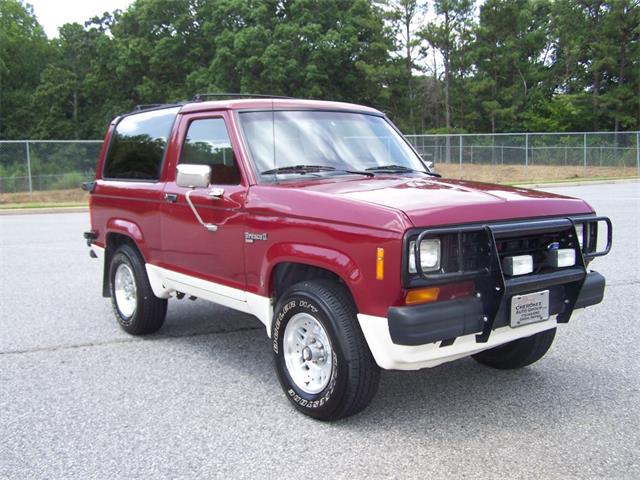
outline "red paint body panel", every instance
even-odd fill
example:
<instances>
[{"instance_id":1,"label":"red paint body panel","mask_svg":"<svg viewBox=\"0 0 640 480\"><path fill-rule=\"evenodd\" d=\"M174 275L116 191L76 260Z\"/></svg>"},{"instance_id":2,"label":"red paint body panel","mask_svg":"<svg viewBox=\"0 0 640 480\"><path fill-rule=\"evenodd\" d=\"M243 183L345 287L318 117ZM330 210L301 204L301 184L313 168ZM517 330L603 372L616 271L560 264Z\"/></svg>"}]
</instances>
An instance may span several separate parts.
<instances>
[{"instance_id":1,"label":"red paint body panel","mask_svg":"<svg viewBox=\"0 0 640 480\"><path fill-rule=\"evenodd\" d=\"M163 183L112 181L97 180L95 191L92 195L91 208L92 226L98 232L97 244L104 246L106 242L106 233L121 233L129 236L135 240L146 262L152 261L161 255L160 217L159 212L162 205L163 189ZM139 231L142 238L138 241L134 236L134 231Z\"/></svg>"},{"instance_id":2,"label":"red paint body panel","mask_svg":"<svg viewBox=\"0 0 640 480\"><path fill-rule=\"evenodd\" d=\"M411 226L402 213L385 207L364 204L335 196L320 194L291 186L255 186L250 188L246 203L246 229L250 232L268 232L268 242L256 242L245 247L245 269L247 274L248 290L261 295L268 295L271 272L278 263L285 262L303 263L324 268L339 275L349 288L361 312L372 313L386 311L389 305L396 303L403 294L400 288L401 244L403 232ZM385 249L385 276L383 281L375 280L376 250L379 246Z\"/></svg>"},{"instance_id":3,"label":"red paint body panel","mask_svg":"<svg viewBox=\"0 0 640 480\"><path fill-rule=\"evenodd\" d=\"M110 126L98 166L96 189L90 198L92 227L98 233L97 244L104 245L107 232L116 232L128 235L135 240L147 262L255 294L269 296L272 290L271 279L273 269L281 262L302 263L324 268L340 276L350 290L361 313L385 317L389 305L398 305L404 297L401 281L402 237L409 228L591 213L592 209L584 201L525 189L443 179L378 174L373 179L357 175L257 185L233 110L281 108L344 110L381 115L377 110L351 104L276 99L272 100L237 100L222 102L205 102L185 105L178 114L167 149L161 179L157 182L104 181L100 174L114 125ZM224 117L243 180L240 185L224 185L225 196L217 201L207 198L205 190L193 192L192 198L204 220L219 225L218 232L209 232L199 225L185 199L186 189L175 185L175 173L188 124L193 118ZM376 281L376 248L385 249L384 278ZM268 240L245 243L244 232L267 234ZM176 204L168 203L163 199L166 193L179 195Z\"/></svg>"},{"instance_id":4,"label":"red paint body panel","mask_svg":"<svg viewBox=\"0 0 640 480\"><path fill-rule=\"evenodd\" d=\"M422 176L412 178L378 175L374 178L357 178L349 182L315 182L307 184L290 185L289 188L301 189L331 197L336 196L355 201L378 205L404 212L414 226L433 226L551 216L592 213L591 207L582 200L527 189L502 186L490 184L434 178L426 179ZM368 220L376 225L375 218Z\"/></svg>"}]
</instances>

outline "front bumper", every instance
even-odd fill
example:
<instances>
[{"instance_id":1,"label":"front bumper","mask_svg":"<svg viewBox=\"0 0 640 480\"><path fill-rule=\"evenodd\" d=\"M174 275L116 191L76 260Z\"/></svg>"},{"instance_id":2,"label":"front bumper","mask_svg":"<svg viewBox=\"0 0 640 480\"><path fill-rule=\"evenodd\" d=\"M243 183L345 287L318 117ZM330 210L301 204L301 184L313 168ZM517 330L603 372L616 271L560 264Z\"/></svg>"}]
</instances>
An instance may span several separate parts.
<instances>
[{"instance_id":1,"label":"front bumper","mask_svg":"<svg viewBox=\"0 0 640 480\"><path fill-rule=\"evenodd\" d=\"M497 309L489 336L483 335L490 312L486 310L481 300L476 297L431 303L417 306L391 307L388 312L388 318L359 314L358 320L369 347L378 365L386 369L413 370L431 367L457 359L556 327L558 320L567 309L583 308L600 302L604 296L605 280L601 274L592 271L586 275L577 299L572 308L567 302L567 284L561 283L561 278L551 276L525 288L515 288L513 294L527 293L541 289L549 289L550 320L512 328L509 324L510 296L505 296Z\"/></svg>"},{"instance_id":2,"label":"front bumper","mask_svg":"<svg viewBox=\"0 0 640 480\"><path fill-rule=\"evenodd\" d=\"M388 309L389 331L393 343L400 345L418 345L451 339L475 333L479 334L483 331L491 313L477 296L414 306L392 307ZM528 293L548 289L550 293L549 303L550 315L561 315L567 310L568 300L564 282L575 277L580 278L579 273L569 270L549 275L533 283L529 282L526 288L517 288L515 284L510 287L510 294ZM602 302L606 280L599 273L592 271L585 277L574 308L582 308ZM509 303L507 299L503 299L496 313L493 328L503 327L509 325Z\"/></svg>"}]
</instances>

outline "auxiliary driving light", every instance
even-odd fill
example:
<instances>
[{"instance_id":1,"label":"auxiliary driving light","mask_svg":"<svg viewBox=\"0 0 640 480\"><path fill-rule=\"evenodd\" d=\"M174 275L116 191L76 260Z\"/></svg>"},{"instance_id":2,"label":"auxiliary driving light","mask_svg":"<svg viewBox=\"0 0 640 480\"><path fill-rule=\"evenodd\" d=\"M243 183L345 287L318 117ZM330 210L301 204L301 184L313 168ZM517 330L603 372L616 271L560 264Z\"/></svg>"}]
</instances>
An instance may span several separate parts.
<instances>
[{"instance_id":1,"label":"auxiliary driving light","mask_svg":"<svg viewBox=\"0 0 640 480\"><path fill-rule=\"evenodd\" d=\"M555 268L567 267L575 265L576 258L574 249L557 249L549 252L549 258L551 265Z\"/></svg>"},{"instance_id":2,"label":"auxiliary driving light","mask_svg":"<svg viewBox=\"0 0 640 480\"><path fill-rule=\"evenodd\" d=\"M513 276L522 275L530 273L533 271L533 257L530 255L522 255L520 256L505 257L502 262L503 271L505 275Z\"/></svg>"}]
</instances>

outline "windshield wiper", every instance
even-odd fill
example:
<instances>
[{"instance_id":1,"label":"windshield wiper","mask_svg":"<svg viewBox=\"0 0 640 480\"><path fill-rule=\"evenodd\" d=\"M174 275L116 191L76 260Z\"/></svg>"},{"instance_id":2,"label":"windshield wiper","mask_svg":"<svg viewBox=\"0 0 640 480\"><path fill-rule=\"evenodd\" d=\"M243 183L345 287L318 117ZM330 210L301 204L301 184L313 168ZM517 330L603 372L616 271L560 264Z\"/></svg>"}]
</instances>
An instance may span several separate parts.
<instances>
[{"instance_id":1,"label":"windshield wiper","mask_svg":"<svg viewBox=\"0 0 640 480\"><path fill-rule=\"evenodd\" d=\"M308 173L313 173L325 171L331 171L335 168L319 165L294 165L292 166L285 166L272 169L261 172L261 175L266 175L282 173L284 174L289 173L296 173L302 175Z\"/></svg>"},{"instance_id":2,"label":"windshield wiper","mask_svg":"<svg viewBox=\"0 0 640 480\"><path fill-rule=\"evenodd\" d=\"M416 170L402 165L392 164L388 164L390 165L385 165L367 168L366 171L382 172L389 173L405 173L410 172L421 173L436 177L441 177L441 175L433 172L426 171L420 170Z\"/></svg>"},{"instance_id":3,"label":"windshield wiper","mask_svg":"<svg viewBox=\"0 0 640 480\"><path fill-rule=\"evenodd\" d=\"M343 172L353 174L359 174L371 177L375 176L375 174L369 171L361 171L337 169L333 167L320 165L295 165L293 166L286 166L268 170L261 172L261 175L266 175L282 173L283 174L298 174L303 175L308 173L331 172Z\"/></svg>"}]
</instances>

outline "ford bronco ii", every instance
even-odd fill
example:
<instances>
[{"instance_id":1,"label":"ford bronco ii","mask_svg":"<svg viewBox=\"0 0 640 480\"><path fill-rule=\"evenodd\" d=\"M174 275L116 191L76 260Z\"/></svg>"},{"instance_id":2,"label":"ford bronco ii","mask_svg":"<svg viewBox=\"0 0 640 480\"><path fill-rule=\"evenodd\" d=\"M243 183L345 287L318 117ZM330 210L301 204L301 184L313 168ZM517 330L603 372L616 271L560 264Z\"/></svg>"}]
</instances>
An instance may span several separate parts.
<instances>
[{"instance_id":1,"label":"ford bronco ii","mask_svg":"<svg viewBox=\"0 0 640 480\"><path fill-rule=\"evenodd\" d=\"M503 369L520 368L537 361L550 349L558 324L568 322L574 311L602 301L605 278L587 267L593 258L609 252L613 228L608 218L599 216L582 200L530 190L439 178L381 111L353 104L278 98L235 98L209 101L205 97L189 103L142 108L113 120L108 129L93 182L88 182L91 228L85 235L93 256L103 260L103 296L111 298L115 317L125 331L137 335L155 332L164 324L168 298L199 297L256 316L265 326L272 348L276 373L287 398L304 414L329 421L357 413L369 404L378 386L380 369L421 369L468 356L487 366Z\"/></svg>"}]
</instances>

